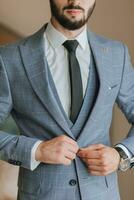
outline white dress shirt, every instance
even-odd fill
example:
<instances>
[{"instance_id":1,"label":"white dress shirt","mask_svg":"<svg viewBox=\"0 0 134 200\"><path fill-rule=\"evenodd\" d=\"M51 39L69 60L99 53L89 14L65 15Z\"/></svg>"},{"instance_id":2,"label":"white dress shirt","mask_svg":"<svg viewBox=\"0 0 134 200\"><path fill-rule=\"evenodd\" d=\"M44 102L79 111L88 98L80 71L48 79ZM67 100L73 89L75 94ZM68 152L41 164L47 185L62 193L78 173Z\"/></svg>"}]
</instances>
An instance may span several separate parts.
<instances>
[{"instance_id":1,"label":"white dress shirt","mask_svg":"<svg viewBox=\"0 0 134 200\"><path fill-rule=\"evenodd\" d=\"M67 51L62 44L67 40L68 40L62 33L55 29L51 23L50 21L49 23L44 34L44 42L45 56L47 60L50 70L52 76L62 105L68 117L70 116L71 97L70 92L70 82L69 71L68 58ZM87 85L88 76L89 72L90 58L90 49L87 36L87 26L85 26L84 30L76 37L71 39L75 39L77 40L79 44L76 50L76 56L78 60L80 68L82 80L83 88L83 95L84 97ZM35 158L35 153L37 148L42 141L37 141L39 142L36 142L32 149L31 156L31 170L33 170L38 166L40 162L36 161ZM124 146L123 147L126 149Z\"/></svg>"},{"instance_id":2,"label":"white dress shirt","mask_svg":"<svg viewBox=\"0 0 134 200\"><path fill-rule=\"evenodd\" d=\"M46 31L44 35L45 45L45 54L55 85L61 102L64 109L68 117L70 116L71 97L70 94L70 78L69 73L68 58L67 51L62 44L68 39L61 33L54 28L50 22L47 27ZM75 38L78 42L79 44L76 50L76 56L78 60L80 67L82 80L83 88L83 96L84 96L87 84L89 70L90 60L90 50L87 37L87 30L86 26L85 29Z\"/></svg>"}]
</instances>

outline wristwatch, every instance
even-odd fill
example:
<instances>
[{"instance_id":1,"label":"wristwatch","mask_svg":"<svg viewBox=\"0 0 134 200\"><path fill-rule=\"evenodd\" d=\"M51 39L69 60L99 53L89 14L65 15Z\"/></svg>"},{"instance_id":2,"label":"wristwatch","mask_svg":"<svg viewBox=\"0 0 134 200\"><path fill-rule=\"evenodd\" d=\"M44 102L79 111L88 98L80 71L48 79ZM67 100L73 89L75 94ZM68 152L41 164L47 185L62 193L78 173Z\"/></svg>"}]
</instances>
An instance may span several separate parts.
<instances>
[{"instance_id":1,"label":"wristwatch","mask_svg":"<svg viewBox=\"0 0 134 200\"><path fill-rule=\"evenodd\" d=\"M129 169L130 167L131 169L131 163L130 158L128 158L127 154L122 150L123 149L119 147L115 147L115 148L118 152L120 156L120 161L118 169L122 171L125 171Z\"/></svg>"}]
</instances>

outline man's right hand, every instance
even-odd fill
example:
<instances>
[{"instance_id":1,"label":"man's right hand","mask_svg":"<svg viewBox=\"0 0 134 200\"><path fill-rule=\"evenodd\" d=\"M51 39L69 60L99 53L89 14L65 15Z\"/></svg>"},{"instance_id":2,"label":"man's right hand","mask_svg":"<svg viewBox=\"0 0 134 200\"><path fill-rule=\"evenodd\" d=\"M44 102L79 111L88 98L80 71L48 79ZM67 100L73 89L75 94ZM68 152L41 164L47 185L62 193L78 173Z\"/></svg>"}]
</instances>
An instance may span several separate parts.
<instances>
[{"instance_id":1,"label":"man's right hand","mask_svg":"<svg viewBox=\"0 0 134 200\"><path fill-rule=\"evenodd\" d=\"M38 147L35 154L35 158L36 160L44 163L53 164L57 164L70 165L72 160L74 160L78 151L79 148L77 144L74 140L67 136L63 135L56 137L53 139L47 141L43 141Z\"/></svg>"}]
</instances>

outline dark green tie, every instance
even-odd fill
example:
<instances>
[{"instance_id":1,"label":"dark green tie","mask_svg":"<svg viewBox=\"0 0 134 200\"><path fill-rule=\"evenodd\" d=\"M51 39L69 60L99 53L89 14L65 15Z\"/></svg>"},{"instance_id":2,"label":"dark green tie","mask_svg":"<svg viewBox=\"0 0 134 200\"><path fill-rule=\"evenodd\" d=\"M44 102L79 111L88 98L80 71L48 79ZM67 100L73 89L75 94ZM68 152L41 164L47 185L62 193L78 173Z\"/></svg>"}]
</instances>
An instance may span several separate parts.
<instances>
[{"instance_id":1,"label":"dark green tie","mask_svg":"<svg viewBox=\"0 0 134 200\"><path fill-rule=\"evenodd\" d=\"M78 45L78 44L77 40L68 40L64 42L63 45L67 50L68 51L69 69L70 76L71 90L71 110L70 119L74 124L77 118L82 105L83 99L83 89L81 75L80 69L78 61L76 57L76 49Z\"/></svg>"}]
</instances>

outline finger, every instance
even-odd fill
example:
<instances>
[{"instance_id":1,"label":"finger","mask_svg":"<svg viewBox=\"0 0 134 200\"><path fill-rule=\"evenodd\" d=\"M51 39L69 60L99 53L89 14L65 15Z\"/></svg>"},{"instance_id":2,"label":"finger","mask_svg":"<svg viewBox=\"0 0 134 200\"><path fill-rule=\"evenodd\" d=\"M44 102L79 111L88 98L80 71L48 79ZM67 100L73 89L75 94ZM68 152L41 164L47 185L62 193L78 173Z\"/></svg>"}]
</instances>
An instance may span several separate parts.
<instances>
[{"instance_id":1,"label":"finger","mask_svg":"<svg viewBox=\"0 0 134 200\"><path fill-rule=\"evenodd\" d=\"M82 158L95 159L99 159L100 157L100 152L98 151L92 150L94 151L85 151L87 152L83 151L79 151L77 155Z\"/></svg>"},{"instance_id":2,"label":"finger","mask_svg":"<svg viewBox=\"0 0 134 200\"><path fill-rule=\"evenodd\" d=\"M71 160L75 159L76 155L76 154L70 151L67 151L65 155L65 157Z\"/></svg>"},{"instance_id":3,"label":"finger","mask_svg":"<svg viewBox=\"0 0 134 200\"><path fill-rule=\"evenodd\" d=\"M88 168L90 171L96 171L103 172L104 171L103 167L98 165L99 166L95 165L89 165Z\"/></svg>"},{"instance_id":4,"label":"finger","mask_svg":"<svg viewBox=\"0 0 134 200\"><path fill-rule=\"evenodd\" d=\"M70 148L68 148L69 150L75 153L77 153L79 149L78 145L76 144L74 145L70 144Z\"/></svg>"},{"instance_id":5,"label":"finger","mask_svg":"<svg viewBox=\"0 0 134 200\"><path fill-rule=\"evenodd\" d=\"M84 148L80 148L80 151L86 151L93 150L97 150L101 149L105 147L105 145L101 144L91 144L93 145L89 145L89 146Z\"/></svg>"},{"instance_id":6,"label":"finger","mask_svg":"<svg viewBox=\"0 0 134 200\"><path fill-rule=\"evenodd\" d=\"M65 144L67 151L68 149L71 153L72 152L76 154L78 151L78 146L67 143Z\"/></svg>"},{"instance_id":7,"label":"finger","mask_svg":"<svg viewBox=\"0 0 134 200\"><path fill-rule=\"evenodd\" d=\"M67 150L69 149L71 151L75 153L77 152L79 148L76 142L74 143L69 143L67 139L66 141L66 135L65 137L63 136L62 136L59 141L59 147L60 145L63 149L64 147L64 150L68 149Z\"/></svg>"},{"instance_id":8,"label":"finger","mask_svg":"<svg viewBox=\"0 0 134 200\"><path fill-rule=\"evenodd\" d=\"M65 157L63 157L62 160L61 164L66 165L70 165L71 164L71 160Z\"/></svg>"},{"instance_id":9,"label":"finger","mask_svg":"<svg viewBox=\"0 0 134 200\"><path fill-rule=\"evenodd\" d=\"M97 176L104 176L104 174L98 171L90 171L89 169L89 173L92 175Z\"/></svg>"},{"instance_id":10,"label":"finger","mask_svg":"<svg viewBox=\"0 0 134 200\"><path fill-rule=\"evenodd\" d=\"M85 161L87 164L88 165L103 165L103 162L99 159L85 159Z\"/></svg>"},{"instance_id":11,"label":"finger","mask_svg":"<svg viewBox=\"0 0 134 200\"><path fill-rule=\"evenodd\" d=\"M105 146L102 144L94 144L96 145L91 145L85 148L83 148L79 149L78 156L84 157L88 157L90 153L91 152L95 151L99 151L103 149Z\"/></svg>"},{"instance_id":12,"label":"finger","mask_svg":"<svg viewBox=\"0 0 134 200\"><path fill-rule=\"evenodd\" d=\"M65 135L59 136L61 137L61 141L62 140L77 147L78 148L79 148L77 142L71 138Z\"/></svg>"}]
</instances>

